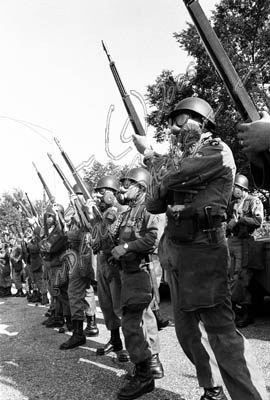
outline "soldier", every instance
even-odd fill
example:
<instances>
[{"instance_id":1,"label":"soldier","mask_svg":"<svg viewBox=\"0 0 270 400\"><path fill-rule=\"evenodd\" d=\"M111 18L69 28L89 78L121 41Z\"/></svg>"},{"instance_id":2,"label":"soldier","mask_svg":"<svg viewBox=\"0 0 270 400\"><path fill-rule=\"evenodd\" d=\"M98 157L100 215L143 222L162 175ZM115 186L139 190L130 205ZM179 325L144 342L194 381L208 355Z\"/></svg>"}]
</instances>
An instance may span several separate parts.
<instances>
[{"instance_id":1,"label":"soldier","mask_svg":"<svg viewBox=\"0 0 270 400\"><path fill-rule=\"evenodd\" d=\"M11 289L12 283L11 278L10 257L9 248L8 243L4 244L4 252L0 254L0 297L7 297L12 296Z\"/></svg>"},{"instance_id":2,"label":"soldier","mask_svg":"<svg viewBox=\"0 0 270 400\"><path fill-rule=\"evenodd\" d=\"M97 236L92 238L92 244L94 252L97 253L97 290L99 302L104 318L106 327L110 332L110 340L105 345L98 348L96 354L101 355L107 354L113 351L118 353L118 361L125 362L129 360L128 354L123 349L122 341L120 336L121 318L120 298L121 294L121 284L120 273L118 264L111 261L111 250L114 246L114 235L119 222L121 207L116 199L116 195L120 188L118 180L112 176L103 176L97 183L95 190L95 195L98 207L102 213L104 221L103 224L97 223L96 227Z\"/></svg>"},{"instance_id":3,"label":"soldier","mask_svg":"<svg viewBox=\"0 0 270 400\"><path fill-rule=\"evenodd\" d=\"M93 266L93 254L90 245L90 239L86 229L80 222L75 209L74 214L71 220L67 234L69 250L64 254L64 259L68 266L69 272L69 282L68 291L73 329L73 334L70 339L60 345L60 350L67 350L77 347L86 343L86 336L97 336L99 332L96 322L96 315L95 317L96 308L93 288L91 291L91 284L95 277ZM76 184L73 189L78 196L82 196L82 192ZM86 310L87 324L85 331L83 331L83 324L85 315ZM87 301L87 291L90 292L90 301Z\"/></svg>"},{"instance_id":4,"label":"soldier","mask_svg":"<svg viewBox=\"0 0 270 400\"><path fill-rule=\"evenodd\" d=\"M43 278L42 280L43 270L43 262L40 253L39 243L41 239L40 236L41 229L39 226L35 226L32 237L27 245L27 251L28 255L27 259L27 263L29 267L29 278L31 279L31 283L33 287L33 293L29 297L29 301L34 303L39 302L44 305L48 303L49 301L47 297L47 292L44 287Z\"/></svg>"},{"instance_id":5,"label":"soldier","mask_svg":"<svg viewBox=\"0 0 270 400\"><path fill-rule=\"evenodd\" d=\"M261 113L262 118L260 120L249 123L245 123L239 124L238 129L239 133L237 135L244 151L250 160L251 164L251 171L255 182L258 187L263 189L270 190L270 175L269 171L270 163L270 116L266 111Z\"/></svg>"},{"instance_id":6,"label":"soldier","mask_svg":"<svg viewBox=\"0 0 270 400\"><path fill-rule=\"evenodd\" d=\"M187 356L196 368L199 385L205 389L201 400L226 400L221 385L220 373L232 399L259 400L268 398L263 379L250 352L246 339L236 331L230 297L228 281L229 253L222 220L230 199L235 173L235 165L232 153L226 144L217 138L213 138L211 132L215 129L214 113L209 104L200 98L195 97L181 100L169 116L169 125L173 136L171 153L160 157L150 149L145 149L145 161L151 170L152 182L147 203L147 210L153 214L166 212L168 220L159 248L160 262L166 267L174 313L176 331L179 342Z\"/></svg>"},{"instance_id":7,"label":"soldier","mask_svg":"<svg viewBox=\"0 0 270 400\"><path fill-rule=\"evenodd\" d=\"M25 295L22 288L22 276L23 268L22 251L21 247L17 244L13 249L11 255L10 260L12 268L12 277L16 287L17 291L15 295L17 297L25 297Z\"/></svg>"},{"instance_id":8,"label":"soldier","mask_svg":"<svg viewBox=\"0 0 270 400\"><path fill-rule=\"evenodd\" d=\"M227 230L229 247L231 259L232 293L232 300L236 314L236 327L244 327L253 322L252 297L250 290L250 284L254 275L257 266L252 264L252 246L254 242L254 238L252 235L257 228L259 228L263 220L263 205L259 198L248 193L249 189L249 183L247 177L238 173L235 178L232 200L228 208L227 216L228 216Z\"/></svg>"},{"instance_id":9,"label":"soldier","mask_svg":"<svg viewBox=\"0 0 270 400\"><path fill-rule=\"evenodd\" d=\"M48 282L49 288L54 304L54 310L53 314L44 324L47 328L62 327L65 323L70 331L72 328L71 319L68 295L67 291L68 287L68 272L62 257L66 249L67 239L64 230L64 208L60 204L56 204L53 206L48 206L44 215L44 232L45 236L40 243L40 249L48 275Z\"/></svg>"},{"instance_id":10,"label":"soldier","mask_svg":"<svg viewBox=\"0 0 270 400\"><path fill-rule=\"evenodd\" d=\"M159 359L159 342L157 325L155 317L151 308L151 302L153 297L149 266L150 256L155 250L158 244L158 217L149 214L145 207L145 197L150 175L145 168L135 168L130 170L122 184L126 190L124 196L125 202L129 205L129 209L122 214L122 219L119 229L119 244L110 251L115 260L119 261L121 270L122 290L121 295L122 317L122 328L125 340L126 348L130 356L131 361L135 364L134 375L129 377L118 393L118 398L125 400L134 399L155 389L154 379L162 378L164 374L162 365Z\"/></svg>"}]
</instances>

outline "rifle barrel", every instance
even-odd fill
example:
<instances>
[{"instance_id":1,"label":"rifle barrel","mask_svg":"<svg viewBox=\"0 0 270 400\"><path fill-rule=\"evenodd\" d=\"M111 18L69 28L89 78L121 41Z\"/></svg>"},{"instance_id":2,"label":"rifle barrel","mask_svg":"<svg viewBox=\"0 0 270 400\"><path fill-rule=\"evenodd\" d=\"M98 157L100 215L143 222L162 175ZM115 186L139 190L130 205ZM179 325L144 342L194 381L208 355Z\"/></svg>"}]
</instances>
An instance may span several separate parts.
<instances>
[{"instance_id":1,"label":"rifle barrel","mask_svg":"<svg viewBox=\"0 0 270 400\"><path fill-rule=\"evenodd\" d=\"M253 121L260 119L259 114L252 100L246 90L241 80L211 25L210 24L199 3L198 0L184 0L185 4L202 41L216 70L225 84L226 88L236 107L244 120L249 119Z\"/></svg>"},{"instance_id":2,"label":"rifle barrel","mask_svg":"<svg viewBox=\"0 0 270 400\"><path fill-rule=\"evenodd\" d=\"M136 134L141 136L145 136L145 131L141 123L137 113L131 100L130 97L126 91L124 86L114 62L112 60L107 48L105 45L103 41L102 40L102 45L105 52L108 58L111 70L115 81L118 88L128 115L133 128Z\"/></svg>"}]
</instances>

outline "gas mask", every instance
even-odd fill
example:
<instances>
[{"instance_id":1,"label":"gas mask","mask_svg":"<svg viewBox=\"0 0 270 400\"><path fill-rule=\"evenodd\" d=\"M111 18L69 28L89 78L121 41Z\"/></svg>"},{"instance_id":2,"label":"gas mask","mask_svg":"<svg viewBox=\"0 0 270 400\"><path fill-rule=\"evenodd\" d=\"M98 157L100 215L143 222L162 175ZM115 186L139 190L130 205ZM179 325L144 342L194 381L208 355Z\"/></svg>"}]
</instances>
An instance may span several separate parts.
<instances>
[{"instance_id":1,"label":"gas mask","mask_svg":"<svg viewBox=\"0 0 270 400\"><path fill-rule=\"evenodd\" d=\"M197 143L200 141L203 130L202 127L202 123L197 120L200 118L193 117L187 114L180 114L175 117L169 121L171 128L171 133L174 137L172 139L172 144L178 146L183 151L193 147Z\"/></svg>"},{"instance_id":2,"label":"gas mask","mask_svg":"<svg viewBox=\"0 0 270 400\"><path fill-rule=\"evenodd\" d=\"M232 194L235 199L241 199L243 196L243 192L242 188L236 185L235 185L233 189L233 190Z\"/></svg>"},{"instance_id":3,"label":"gas mask","mask_svg":"<svg viewBox=\"0 0 270 400\"><path fill-rule=\"evenodd\" d=\"M117 201L118 199L119 204L124 205L128 204L133 201L137 201L136 200L141 193L141 189L139 185L134 181L134 182L128 179L126 179L121 185L120 191L117 196Z\"/></svg>"},{"instance_id":4,"label":"gas mask","mask_svg":"<svg viewBox=\"0 0 270 400\"><path fill-rule=\"evenodd\" d=\"M105 189L100 189L96 191L95 195L95 199L101 211L105 211L108 208L113 205L115 200L115 196L113 192L104 188Z\"/></svg>"}]
</instances>

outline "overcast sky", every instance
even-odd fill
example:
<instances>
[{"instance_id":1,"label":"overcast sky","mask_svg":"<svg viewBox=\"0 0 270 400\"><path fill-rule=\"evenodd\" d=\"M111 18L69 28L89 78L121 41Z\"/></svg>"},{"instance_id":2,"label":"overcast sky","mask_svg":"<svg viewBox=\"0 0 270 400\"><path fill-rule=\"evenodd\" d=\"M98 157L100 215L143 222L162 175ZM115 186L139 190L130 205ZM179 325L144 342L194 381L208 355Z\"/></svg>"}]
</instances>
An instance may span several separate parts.
<instances>
[{"instance_id":1,"label":"overcast sky","mask_svg":"<svg viewBox=\"0 0 270 400\"><path fill-rule=\"evenodd\" d=\"M181 0L99 0L1 0L0 5L0 120L1 142L0 167L1 174L0 193L19 187L33 199L42 198L42 188L32 164L33 160L59 202L67 204L68 198L64 188L53 169L46 153L51 152L54 157L72 183L72 178L53 139L55 135L76 166L93 155L101 162L105 162L109 159L105 151L105 130L110 106L114 105L110 123L110 151L116 157L128 148L130 144L121 142L120 134L126 119L126 113L111 73L107 59L101 45L101 39L105 41L115 62L126 89L135 91L142 98L146 92L146 85L154 82L163 69L173 70L175 74L183 73L190 61L185 53L180 50L172 34L186 28L186 22L191 20ZM200 0L200 4L208 15L218 0ZM144 111L138 98L131 96L139 113L143 118ZM136 154L134 150L127 153L122 162L127 164Z\"/></svg>"}]
</instances>

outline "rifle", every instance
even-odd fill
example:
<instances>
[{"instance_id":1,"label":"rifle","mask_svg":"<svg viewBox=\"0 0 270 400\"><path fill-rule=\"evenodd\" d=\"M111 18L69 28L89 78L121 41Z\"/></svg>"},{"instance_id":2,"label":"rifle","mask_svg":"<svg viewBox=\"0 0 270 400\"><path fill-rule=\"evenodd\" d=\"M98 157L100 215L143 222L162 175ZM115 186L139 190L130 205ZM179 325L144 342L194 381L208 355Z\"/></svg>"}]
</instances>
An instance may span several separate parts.
<instances>
[{"instance_id":1,"label":"rifle","mask_svg":"<svg viewBox=\"0 0 270 400\"><path fill-rule=\"evenodd\" d=\"M33 161L32 163L33 165L41 182L44 189L48 197L51 204L51 205L55 205L56 203L55 197L53 196L41 174L38 170ZM65 227L65 223L64 218L60 211L58 210L56 210L59 222L62 224L63 230Z\"/></svg>"},{"instance_id":2,"label":"rifle","mask_svg":"<svg viewBox=\"0 0 270 400\"><path fill-rule=\"evenodd\" d=\"M26 218L31 218L32 216L28 209L26 207L20 199L14 194L14 196L18 204L21 208L24 213Z\"/></svg>"},{"instance_id":3,"label":"rifle","mask_svg":"<svg viewBox=\"0 0 270 400\"><path fill-rule=\"evenodd\" d=\"M40 219L40 218L37 211L33 205L27 193L25 192L26 197L27 199L32 212L32 215L37 218L39 226L41 226L42 225Z\"/></svg>"},{"instance_id":4,"label":"rifle","mask_svg":"<svg viewBox=\"0 0 270 400\"><path fill-rule=\"evenodd\" d=\"M54 161L52 155L49 153L47 153L48 156L53 165L61 179L69 194L73 208L77 213L81 223L84 227L89 228L90 219L88 214L87 213L83 211L83 205L74 190L72 186L65 176L58 164Z\"/></svg>"},{"instance_id":5,"label":"rifle","mask_svg":"<svg viewBox=\"0 0 270 400\"><path fill-rule=\"evenodd\" d=\"M53 196L41 174L38 170L34 162L32 162L33 165L41 182L44 189L46 193L51 204L54 205L55 203L55 197Z\"/></svg>"},{"instance_id":6,"label":"rifle","mask_svg":"<svg viewBox=\"0 0 270 400\"><path fill-rule=\"evenodd\" d=\"M224 49L215 32L211 26L198 1L199 0L183 0L186 6L196 28L209 56L215 68L225 85L228 92L243 120L248 120L255 121L261 118L252 100L246 90L241 80Z\"/></svg>"},{"instance_id":7,"label":"rifle","mask_svg":"<svg viewBox=\"0 0 270 400\"><path fill-rule=\"evenodd\" d=\"M102 45L105 52L108 58L111 70L114 78L117 85L122 98L123 102L128 114L131 123L136 134L141 136L145 136L145 131L140 121L137 113L131 101L130 97L126 91L120 77L115 65L114 60L113 62L106 46L105 45L103 41L102 40Z\"/></svg>"},{"instance_id":8,"label":"rifle","mask_svg":"<svg viewBox=\"0 0 270 400\"><path fill-rule=\"evenodd\" d=\"M58 139L55 136L54 140L58 147L61 153L71 172L76 182L80 188L84 197L85 201L89 200L93 200L91 195L85 185L83 181L79 175L70 159L67 154L62 148ZM93 211L96 217L101 220L103 219L100 211L97 206L93 203L92 208ZM93 219L92 215L90 219Z\"/></svg>"}]
</instances>

